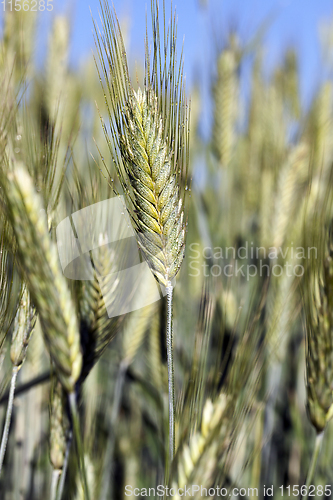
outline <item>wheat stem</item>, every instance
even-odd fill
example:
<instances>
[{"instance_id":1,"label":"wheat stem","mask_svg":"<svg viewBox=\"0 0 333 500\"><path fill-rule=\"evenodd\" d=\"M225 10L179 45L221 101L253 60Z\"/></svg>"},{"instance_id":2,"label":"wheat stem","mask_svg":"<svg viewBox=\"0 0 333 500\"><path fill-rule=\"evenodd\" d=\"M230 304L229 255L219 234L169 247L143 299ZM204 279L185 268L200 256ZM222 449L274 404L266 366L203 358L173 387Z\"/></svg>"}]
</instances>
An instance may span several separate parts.
<instances>
[{"instance_id":1,"label":"wheat stem","mask_svg":"<svg viewBox=\"0 0 333 500\"><path fill-rule=\"evenodd\" d=\"M322 442L324 434L324 429L321 433L317 433L316 437L315 444L309 469L307 476L306 483L307 490L309 486L310 486L314 476L320 452ZM308 495L305 496L308 497Z\"/></svg>"},{"instance_id":2,"label":"wheat stem","mask_svg":"<svg viewBox=\"0 0 333 500\"><path fill-rule=\"evenodd\" d=\"M61 475L61 470L57 469L58 470L53 470L52 475L51 485L50 494L50 500L56 500L57 487L58 485L59 479Z\"/></svg>"},{"instance_id":3,"label":"wheat stem","mask_svg":"<svg viewBox=\"0 0 333 500\"><path fill-rule=\"evenodd\" d=\"M73 427L75 438L76 447L78 456L79 466L84 494L85 500L90 500L89 492L84 461L83 446L81 437L80 428L79 418L76 401L76 396L74 392L69 393L69 402L72 419L73 423Z\"/></svg>"},{"instance_id":4,"label":"wheat stem","mask_svg":"<svg viewBox=\"0 0 333 500\"><path fill-rule=\"evenodd\" d=\"M16 382L18 371L18 367L14 366L12 371L12 375L10 389L9 397L6 415L5 422L2 438L0 452L0 475L1 473L2 467L8 440L9 431L11 420L14 398Z\"/></svg>"},{"instance_id":5,"label":"wheat stem","mask_svg":"<svg viewBox=\"0 0 333 500\"><path fill-rule=\"evenodd\" d=\"M170 281L166 287L167 303L167 315L166 328L167 350L168 376L169 405L169 463L170 465L174 457L175 443L175 433L174 410L174 373L173 350L172 314L173 288Z\"/></svg>"},{"instance_id":6,"label":"wheat stem","mask_svg":"<svg viewBox=\"0 0 333 500\"><path fill-rule=\"evenodd\" d=\"M67 442L65 457L59 484L57 494L56 500L61 500L64 488L66 475L67 471L69 457L70 449L72 441L72 432L70 431Z\"/></svg>"}]
</instances>

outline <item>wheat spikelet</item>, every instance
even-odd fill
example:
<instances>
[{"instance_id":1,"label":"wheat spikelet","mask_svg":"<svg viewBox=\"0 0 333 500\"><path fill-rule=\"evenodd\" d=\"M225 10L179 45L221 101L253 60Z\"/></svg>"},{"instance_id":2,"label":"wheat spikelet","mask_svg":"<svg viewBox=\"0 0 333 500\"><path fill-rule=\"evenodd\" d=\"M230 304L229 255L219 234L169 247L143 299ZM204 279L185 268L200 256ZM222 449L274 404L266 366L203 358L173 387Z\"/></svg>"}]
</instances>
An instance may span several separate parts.
<instances>
[{"instance_id":1,"label":"wheat spikelet","mask_svg":"<svg viewBox=\"0 0 333 500\"><path fill-rule=\"evenodd\" d=\"M32 179L22 165L16 165L14 169L6 175L2 172L1 183L4 190L8 206L8 213L14 229L19 249L20 262L25 275L25 279L34 302L39 314L45 342L62 384L68 392L72 392L80 374L82 360L80 346L80 338L74 306L64 277L60 268L56 247L50 238L41 198L34 188Z\"/></svg>"},{"instance_id":2,"label":"wheat spikelet","mask_svg":"<svg viewBox=\"0 0 333 500\"><path fill-rule=\"evenodd\" d=\"M14 322L10 354L13 366L20 368L25 359L28 346L36 321L36 313L35 309L31 303L30 295L26 287L24 286L19 306Z\"/></svg>"}]
</instances>

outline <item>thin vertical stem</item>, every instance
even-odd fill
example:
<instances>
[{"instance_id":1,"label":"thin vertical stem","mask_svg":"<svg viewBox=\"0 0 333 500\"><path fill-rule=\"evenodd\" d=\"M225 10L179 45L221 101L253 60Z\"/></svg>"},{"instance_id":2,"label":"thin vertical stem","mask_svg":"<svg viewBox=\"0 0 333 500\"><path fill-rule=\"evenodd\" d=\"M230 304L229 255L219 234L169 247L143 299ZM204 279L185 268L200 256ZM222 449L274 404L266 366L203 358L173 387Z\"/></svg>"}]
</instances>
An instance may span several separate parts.
<instances>
[{"instance_id":1,"label":"thin vertical stem","mask_svg":"<svg viewBox=\"0 0 333 500\"><path fill-rule=\"evenodd\" d=\"M75 438L75 442L78 456L80 473L81 473L81 477L84 494L85 500L90 500L90 498L87 480L85 467L84 460L84 454L83 447L80 430L79 418L76 401L76 396L74 392L69 394L69 401L72 419L73 421L73 426Z\"/></svg>"},{"instance_id":2,"label":"thin vertical stem","mask_svg":"<svg viewBox=\"0 0 333 500\"><path fill-rule=\"evenodd\" d=\"M11 420L14 398L16 382L18 371L18 367L14 366L12 371L12 375L10 389L7 409L4 428L2 438L0 452L0 475L1 473L2 467L9 435L9 431Z\"/></svg>"},{"instance_id":3,"label":"thin vertical stem","mask_svg":"<svg viewBox=\"0 0 333 500\"><path fill-rule=\"evenodd\" d=\"M168 374L168 381L169 403L169 466L172 461L174 456L175 446L175 424L174 417L175 413L174 394L174 372L173 349L172 315L173 287L170 282L166 285L167 305L167 311L166 332L167 352Z\"/></svg>"},{"instance_id":4,"label":"thin vertical stem","mask_svg":"<svg viewBox=\"0 0 333 500\"><path fill-rule=\"evenodd\" d=\"M54 469L52 473L51 487L50 492L50 500L56 500L56 496L59 479L61 475L61 470L57 469Z\"/></svg>"},{"instance_id":5,"label":"thin vertical stem","mask_svg":"<svg viewBox=\"0 0 333 500\"><path fill-rule=\"evenodd\" d=\"M324 432L323 430L322 432L317 434L314 448L310 465L306 481L306 486L308 490L309 485L310 486L314 476L320 452L322 440L323 440ZM306 494L307 498L308 494Z\"/></svg>"}]
</instances>

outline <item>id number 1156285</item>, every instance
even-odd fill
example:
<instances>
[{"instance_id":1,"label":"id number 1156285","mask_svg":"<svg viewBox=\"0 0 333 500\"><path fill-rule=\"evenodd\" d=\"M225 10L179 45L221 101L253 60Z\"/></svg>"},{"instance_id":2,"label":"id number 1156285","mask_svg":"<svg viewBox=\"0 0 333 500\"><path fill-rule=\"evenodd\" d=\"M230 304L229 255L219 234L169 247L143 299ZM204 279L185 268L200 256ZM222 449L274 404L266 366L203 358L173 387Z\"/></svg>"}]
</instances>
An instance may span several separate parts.
<instances>
[{"instance_id":1,"label":"id number 1156285","mask_svg":"<svg viewBox=\"0 0 333 500\"><path fill-rule=\"evenodd\" d=\"M2 0L1 3L3 6L3 11L30 11L34 12L41 11L39 12L46 11L53 11L53 0Z\"/></svg>"}]
</instances>

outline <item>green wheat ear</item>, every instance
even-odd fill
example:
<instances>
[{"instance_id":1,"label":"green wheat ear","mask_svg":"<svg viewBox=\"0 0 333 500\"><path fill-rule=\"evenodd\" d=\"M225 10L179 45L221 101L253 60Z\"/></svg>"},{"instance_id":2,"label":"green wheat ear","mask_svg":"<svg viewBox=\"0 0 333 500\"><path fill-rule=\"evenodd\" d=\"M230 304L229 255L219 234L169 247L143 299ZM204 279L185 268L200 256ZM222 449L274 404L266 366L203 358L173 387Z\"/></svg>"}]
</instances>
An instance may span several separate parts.
<instances>
[{"instance_id":1,"label":"green wheat ear","mask_svg":"<svg viewBox=\"0 0 333 500\"><path fill-rule=\"evenodd\" d=\"M159 32L159 13L157 3L152 1L153 55L149 53L147 39L146 44L145 76L143 88L135 92L131 83L128 69L125 49L118 21L111 12L107 2L103 0L102 13L104 31L102 35L96 30L96 44L101 65L100 77L104 76L105 80L103 87L106 98L110 123L110 134L103 122L103 127L109 147L125 196L127 208L131 217L139 245L153 274L160 284L168 286L178 273L183 259L185 243L185 225L184 207L188 167L189 108L185 99L182 58L177 68L175 49L176 33L174 18L167 33L164 20L164 44L162 48Z\"/></svg>"},{"instance_id":2,"label":"green wheat ear","mask_svg":"<svg viewBox=\"0 0 333 500\"><path fill-rule=\"evenodd\" d=\"M322 235L318 236L320 254L318 259L312 259L306 276L304 300L306 315L307 348L306 355L307 381L307 409L310 420L318 434L325 429L327 422L332 418L333 398L331 384L333 369L332 337L333 327L333 315L332 311L333 301L333 229L332 224L328 231L322 231Z\"/></svg>"},{"instance_id":3,"label":"green wheat ear","mask_svg":"<svg viewBox=\"0 0 333 500\"><path fill-rule=\"evenodd\" d=\"M75 385L81 373L82 359L79 330L76 316L73 312L74 308L68 286L60 268L56 247L49 235L42 197L36 191L32 179L23 164L15 163L9 173L2 172L0 176L0 184L6 196L7 208L7 215L11 222L14 230L18 246L19 261L25 277L28 288L39 315L46 345L62 385L69 392L74 391Z\"/></svg>"},{"instance_id":4,"label":"green wheat ear","mask_svg":"<svg viewBox=\"0 0 333 500\"><path fill-rule=\"evenodd\" d=\"M158 113L157 99L145 91L139 89L137 93L133 93L127 108L127 129L125 134L120 137L120 149L129 183L132 190L131 199L134 226L137 232L139 244L156 279L165 286L175 277L180 267L183 257L185 238L183 203L180 193L180 188L177 184L176 176L172 169L172 153L163 137L163 122Z\"/></svg>"},{"instance_id":5,"label":"green wheat ear","mask_svg":"<svg viewBox=\"0 0 333 500\"><path fill-rule=\"evenodd\" d=\"M186 225L184 211L188 167L189 133L189 109L185 97L182 56L178 67L176 59L176 30L175 15L171 20L169 30L166 29L164 2L164 35L162 44L160 36L158 0L151 0L153 41L152 55L148 48L148 41L146 36L145 73L143 88L135 92L130 80L125 49L118 20L111 12L107 0L102 0L101 5L104 30L101 35L95 25L97 50L101 68L96 64L105 97L110 124L110 135L102 119L103 129L124 194L128 211L142 252L156 280L167 289L167 311L166 326L169 392L169 463L173 460L175 446L172 312L173 280L180 269L184 254ZM104 167L109 171L103 158Z\"/></svg>"}]
</instances>

